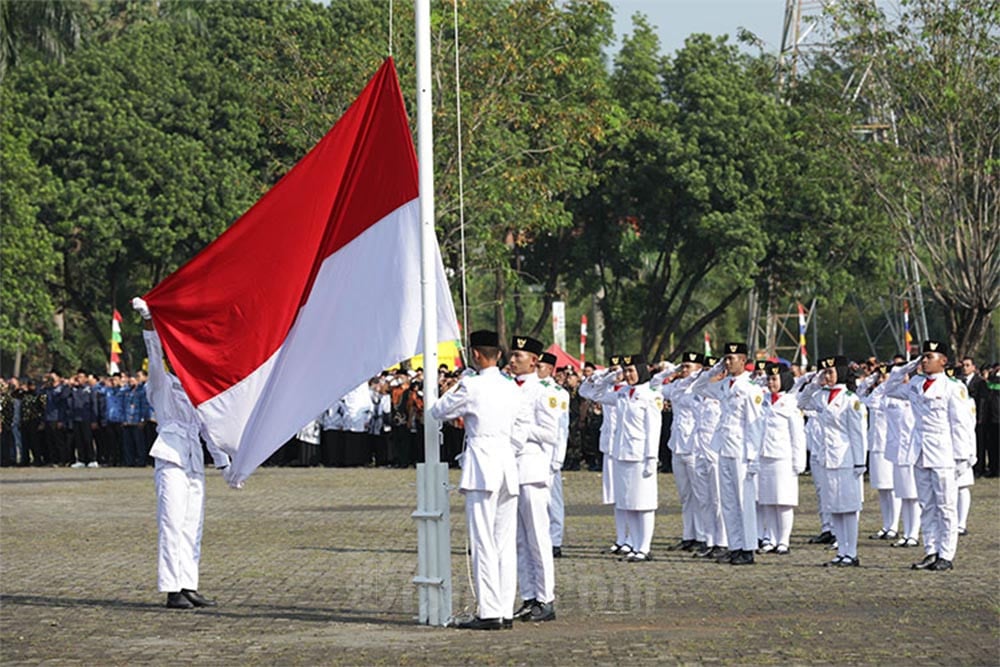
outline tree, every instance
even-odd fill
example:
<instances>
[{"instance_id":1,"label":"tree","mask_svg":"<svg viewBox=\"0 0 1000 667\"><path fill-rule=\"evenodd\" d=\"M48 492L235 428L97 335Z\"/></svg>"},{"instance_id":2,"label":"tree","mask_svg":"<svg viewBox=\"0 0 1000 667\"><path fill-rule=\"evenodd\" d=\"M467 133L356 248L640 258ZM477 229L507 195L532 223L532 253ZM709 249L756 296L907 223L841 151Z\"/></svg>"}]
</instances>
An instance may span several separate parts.
<instances>
[{"instance_id":1,"label":"tree","mask_svg":"<svg viewBox=\"0 0 1000 667\"><path fill-rule=\"evenodd\" d=\"M26 53L33 52L60 63L64 62L68 52L78 47L81 40L84 3L70 0L0 0L0 82L4 78L8 70L18 65L25 57Z\"/></svg>"},{"instance_id":2,"label":"tree","mask_svg":"<svg viewBox=\"0 0 1000 667\"><path fill-rule=\"evenodd\" d=\"M946 315L949 343L958 355L974 353L983 341L993 313L1000 307L1000 40L1000 8L994 3L937 0L927 1L902 0L891 21L885 13L856 2L833 17L849 30L836 52L843 64L860 70L871 64L873 74L854 111L859 124L876 116L889 126L882 143L863 143L843 135L839 145L852 159L854 170L877 195L894 224L902 248L919 263L925 286Z\"/></svg>"}]
</instances>

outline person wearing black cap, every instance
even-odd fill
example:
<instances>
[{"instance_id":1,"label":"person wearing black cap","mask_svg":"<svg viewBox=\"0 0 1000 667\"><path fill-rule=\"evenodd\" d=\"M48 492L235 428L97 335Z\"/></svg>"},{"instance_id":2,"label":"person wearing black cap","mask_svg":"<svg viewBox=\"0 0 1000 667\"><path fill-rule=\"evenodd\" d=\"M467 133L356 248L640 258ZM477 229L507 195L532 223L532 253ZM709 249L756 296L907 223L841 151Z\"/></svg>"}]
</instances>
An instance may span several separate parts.
<instances>
[{"instance_id":1,"label":"person wearing black cap","mask_svg":"<svg viewBox=\"0 0 1000 667\"><path fill-rule=\"evenodd\" d=\"M762 420L758 481L758 504L761 512L763 541L759 553L773 552L779 555L788 554L791 533L794 520L794 509L798 504L798 476L805 470L805 445L804 422L795 394L790 393L795 382L789 368L783 364L769 362L765 368L767 383Z\"/></svg>"},{"instance_id":2,"label":"person wearing black cap","mask_svg":"<svg viewBox=\"0 0 1000 667\"><path fill-rule=\"evenodd\" d=\"M431 406L431 414L440 422L463 417L466 431L466 448L461 458L460 493L464 494L475 590L478 606L476 618L457 624L462 629L495 630L510 626L510 614L516 594L516 541L518 480L513 441L515 419L520 402L517 388L511 379L501 374L497 366L501 352L496 332L480 330L470 333L471 363L479 372L465 375Z\"/></svg>"},{"instance_id":3,"label":"person wearing black cap","mask_svg":"<svg viewBox=\"0 0 1000 667\"><path fill-rule=\"evenodd\" d=\"M703 531L698 539L706 545L694 553L694 557L705 559L716 559L728 552L728 541L722 516L719 485L719 455L712 447L712 441L721 416L721 408L718 400L699 395L700 405L697 417L695 437L695 474L693 489L698 516L696 524ZM715 357L705 356L703 365L691 375L695 378L719 361Z\"/></svg>"},{"instance_id":4,"label":"person wearing black cap","mask_svg":"<svg viewBox=\"0 0 1000 667\"><path fill-rule=\"evenodd\" d=\"M518 584L523 602L513 617L538 622L555 619L555 574L548 511L552 474L557 458L558 442L563 432L562 421L566 409L561 409L558 395L550 380L540 380L536 371L538 359L543 350L542 342L527 336L515 336L512 341L509 367L521 394L521 404L517 420L515 446L520 487L518 502L517 542Z\"/></svg>"},{"instance_id":5,"label":"person wearing black cap","mask_svg":"<svg viewBox=\"0 0 1000 667\"><path fill-rule=\"evenodd\" d=\"M759 387L752 382L750 373L745 370L748 350L744 343L729 342L724 345L725 357L707 372L703 372L692 385L692 390L703 396L719 400L721 407L721 418L712 442L713 449L719 452L720 490L722 513L730 549L720 560L735 565L753 564L757 543L755 473L763 396ZM720 381L711 382L723 372L727 376Z\"/></svg>"},{"instance_id":6,"label":"person wearing black cap","mask_svg":"<svg viewBox=\"0 0 1000 667\"><path fill-rule=\"evenodd\" d=\"M670 402L673 415L670 431L669 447L672 455L673 475L681 506L682 524L681 542L669 548L686 551L699 550L705 546L704 531L700 524L694 492L695 476L695 448L698 418L704 399L690 391L697 370L701 369L704 356L695 352L685 352L679 368L670 364L653 379L652 386L659 386L664 399Z\"/></svg>"},{"instance_id":7,"label":"person wearing black cap","mask_svg":"<svg viewBox=\"0 0 1000 667\"><path fill-rule=\"evenodd\" d=\"M920 510L914 470L917 454L911 435L915 421L910 402L885 393L887 384L884 380L880 386L883 392L882 402L885 407L887 432L885 458L893 464L893 495L900 500L900 511L903 531L898 540L891 547L910 548L919 546L920 525ZM903 366L906 362L902 355L895 355L893 368Z\"/></svg>"},{"instance_id":8,"label":"person wearing black cap","mask_svg":"<svg viewBox=\"0 0 1000 667\"><path fill-rule=\"evenodd\" d=\"M813 468L822 468L825 474L824 503L831 514L834 534L837 540L837 556L825 565L838 567L858 566L857 543L859 520L863 499L863 479L867 449L867 410L853 390L853 382L848 361L843 355L819 360L820 370L798 395L799 406L813 408L819 436L816 441L812 462Z\"/></svg>"},{"instance_id":9,"label":"person wearing black cap","mask_svg":"<svg viewBox=\"0 0 1000 667\"><path fill-rule=\"evenodd\" d=\"M612 399L612 395L626 387L621 371L621 355L610 355L607 368L594 371L580 386L580 396L601 405L603 417L600 430L599 449L602 455L602 500L605 505L615 505L614 485L614 458L612 454L612 439L617 427L618 415L617 401ZM623 513L615 508L614 513L616 532L615 540L607 551L612 554L619 555L628 544L627 524Z\"/></svg>"},{"instance_id":10,"label":"person wearing black cap","mask_svg":"<svg viewBox=\"0 0 1000 667\"><path fill-rule=\"evenodd\" d=\"M627 384L620 391L605 395L604 404L614 400L617 404L618 416L611 452L614 457L614 490L616 515L620 513L625 520L629 544L621 550L624 559L630 562L643 562L651 559L650 551L655 523L655 514L658 504L657 460L662 423L662 399L660 388L651 386L648 368L642 355L622 355L621 361L624 380Z\"/></svg>"},{"instance_id":11,"label":"person wearing black cap","mask_svg":"<svg viewBox=\"0 0 1000 667\"><path fill-rule=\"evenodd\" d=\"M958 543L957 500L959 478L975 464L975 415L964 384L945 375L948 359L947 347L939 341L928 340L924 343L921 358L893 370L886 382L886 395L909 400L915 417L912 441L917 456L914 471L921 512L921 523L924 535L924 560L912 565L913 569L940 571L952 569ZM923 375L907 379L919 367Z\"/></svg>"},{"instance_id":12,"label":"person wearing black cap","mask_svg":"<svg viewBox=\"0 0 1000 667\"><path fill-rule=\"evenodd\" d=\"M858 387L858 395L868 409L869 421L868 435L869 449L868 465L870 488L878 492L882 526L878 531L870 535L868 539L889 540L896 540L901 508L901 501L894 493L893 464L885 456L887 441L889 435L888 400L885 394L884 380L888 373L888 366L878 365L875 370L863 379Z\"/></svg>"},{"instance_id":13,"label":"person wearing black cap","mask_svg":"<svg viewBox=\"0 0 1000 667\"><path fill-rule=\"evenodd\" d=\"M146 389L148 401L155 411L157 422L157 437L149 453L155 461L154 477L157 499L158 537L158 585L160 592L167 592L166 607L176 609L215 606L215 602L204 597L198 591L201 542L204 513L204 455L199 433L202 429L201 420L177 377L165 369L162 345L152 321L149 307L143 299L136 297L131 303L144 321L143 337L149 360L149 376ZM217 469L224 471L230 464L229 456L206 438L206 444Z\"/></svg>"},{"instance_id":14,"label":"person wearing black cap","mask_svg":"<svg viewBox=\"0 0 1000 667\"><path fill-rule=\"evenodd\" d=\"M543 385L553 390L549 400L555 399L560 413L560 433L558 437L551 468L552 472L550 482L550 497L548 509L553 558L561 558L564 533L564 523L565 511L562 478L561 474L566 455L569 433L569 394L565 389L551 379L558 359L553 353L545 352L538 358L537 373Z\"/></svg>"}]
</instances>

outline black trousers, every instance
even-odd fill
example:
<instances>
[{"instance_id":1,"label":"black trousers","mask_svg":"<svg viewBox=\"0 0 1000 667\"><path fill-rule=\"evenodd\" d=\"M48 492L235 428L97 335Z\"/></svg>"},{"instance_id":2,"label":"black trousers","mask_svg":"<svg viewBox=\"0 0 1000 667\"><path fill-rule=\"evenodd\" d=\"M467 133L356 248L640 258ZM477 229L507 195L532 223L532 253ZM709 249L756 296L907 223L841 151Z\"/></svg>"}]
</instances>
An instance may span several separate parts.
<instances>
[{"instance_id":1,"label":"black trousers","mask_svg":"<svg viewBox=\"0 0 1000 667\"><path fill-rule=\"evenodd\" d=\"M69 441L67 432L65 428L60 422L45 421L44 439L46 452L46 461L48 464L61 465L69 462Z\"/></svg>"},{"instance_id":2,"label":"black trousers","mask_svg":"<svg viewBox=\"0 0 1000 667\"><path fill-rule=\"evenodd\" d=\"M72 445L70 449L76 453L76 459L80 462L85 463L89 463L95 460L94 453L94 433L91 428L91 424L87 422L75 421L72 423L71 438Z\"/></svg>"}]
</instances>

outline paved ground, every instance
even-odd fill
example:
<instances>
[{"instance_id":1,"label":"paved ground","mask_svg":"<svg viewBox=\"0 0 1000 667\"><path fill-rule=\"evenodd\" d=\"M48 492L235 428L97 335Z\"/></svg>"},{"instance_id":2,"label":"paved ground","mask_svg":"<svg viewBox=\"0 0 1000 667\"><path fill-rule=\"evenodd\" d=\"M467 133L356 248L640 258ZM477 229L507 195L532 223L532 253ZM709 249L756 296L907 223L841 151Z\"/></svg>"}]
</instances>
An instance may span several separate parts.
<instances>
[{"instance_id":1,"label":"paved ground","mask_svg":"<svg viewBox=\"0 0 1000 667\"><path fill-rule=\"evenodd\" d=\"M416 623L415 560L415 471L300 469L258 470L243 491L230 491L217 476L209 478L201 590L221 603L216 609L172 611L161 608L163 598L155 589L155 514L151 469L3 469L0 474L0 659L5 664L388 664L719 664L828 663L997 665L1000 661L1000 481L978 480L967 537L962 537L955 572L917 573L907 567L922 554L864 538L878 528L877 503L871 494L862 517L861 569L821 568L831 554L804 541L819 530L810 477L801 477L803 503L797 517L790 557L758 556L753 568L704 563L664 549L678 537L680 524L672 476L660 475L661 503L652 563L627 565L599 553L614 533L610 511L599 504L599 474L583 472L566 473L568 529L564 559L557 561L558 620L535 628L521 623L512 631L479 633L421 626ZM462 506L457 493L452 500L454 612L474 606L467 581Z\"/></svg>"}]
</instances>

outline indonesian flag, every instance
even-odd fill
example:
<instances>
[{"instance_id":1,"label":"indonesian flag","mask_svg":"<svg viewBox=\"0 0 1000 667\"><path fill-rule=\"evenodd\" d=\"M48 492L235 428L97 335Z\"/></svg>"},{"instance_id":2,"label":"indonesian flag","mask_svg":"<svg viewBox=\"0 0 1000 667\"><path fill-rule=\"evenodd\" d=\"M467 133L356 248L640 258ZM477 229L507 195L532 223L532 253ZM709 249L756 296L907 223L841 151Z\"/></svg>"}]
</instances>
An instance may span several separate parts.
<instances>
[{"instance_id":1,"label":"indonesian flag","mask_svg":"<svg viewBox=\"0 0 1000 667\"><path fill-rule=\"evenodd\" d=\"M301 428L350 391L381 370L422 351L421 246L417 162L395 68L390 57L334 127L297 165L219 238L145 296L166 354L204 423L207 437L234 457L228 481L237 485ZM439 251L434 243L439 341L458 338L458 326Z\"/></svg>"},{"instance_id":2,"label":"indonesian flag","mask_svg":"<svg viewBox=\"0 0 1000 667\"><path fill-rule=\"evenodd\" d=\"M121 326L122 317L118 310L113 308L112 329L110 345L109 374L114 374L120 372L120 355L122 351L121 346L122 339L121 330Z\"/></svg>"},{"instance_id":3,"label":"indonesian flag","mask_svg":"<svg viewBox=\"0 0 1000 667\"><path fill-rule=\"evenodd\" d=\"M581 315L580 330L580 360L581 366L586 360L586 344L588 333L588 323L586 314Z\"/></svg>"},{"instance_id":4,"label":"indonesian flag","mask_svg":"<svg viewBox=\"0 0 1000 667\"><path fill-rule=\"evenodd\" d=\"M806 338L807 326L804 306L799 302L797 302L798 312L799 344L801 356L801 364L804 368L808 366L808 359L806 343Z\"/></svg>"},{"instance_id":5,"label":"indonesian flag","mask_svg":"<svg viewBox=\"0 0 1000 667\"><path fill-rule=\"evenodd\" d=\"M910 328L909 309L908 301L904 300L904 309L903 313L904 317L904 333L905 355L907 360L909 360L913 343L913 339Z\"/></svg>"}]
</instances>

